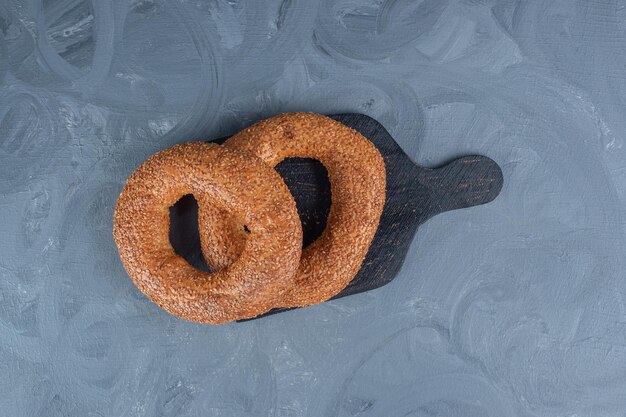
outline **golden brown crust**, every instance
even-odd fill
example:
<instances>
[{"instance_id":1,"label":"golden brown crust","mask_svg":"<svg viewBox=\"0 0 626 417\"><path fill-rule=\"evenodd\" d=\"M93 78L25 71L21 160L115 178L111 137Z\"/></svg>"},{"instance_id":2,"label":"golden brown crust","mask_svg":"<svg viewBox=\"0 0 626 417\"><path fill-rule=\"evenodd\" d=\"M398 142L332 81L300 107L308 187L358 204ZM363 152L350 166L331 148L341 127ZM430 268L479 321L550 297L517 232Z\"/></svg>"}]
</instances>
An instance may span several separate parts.
<instances>
[{"instance_id":1,"label":"golden brown crust","mask_svg":"<svg viewBox=\"0 0 626 417\"><path fill-rule=\"evenodd\" d=\"M356 131L328 117L310 113L288 113L262 121L235 135L224 144L231 149L244 150L254 154L273 167L285 158L300 157L317 159L326 167L331 185L331 207L325 231L316 241L304 249L294 283L275 307L293 307L309 305L325 301L338 293L349 283L359 270L377 229L385 199L386 173L383 158L372 143ZM209 265L217 267L226 267L238 258L244 239L242 223L219 207L204 205L199 212L200 235L203 253Z\"/></svg>"},{"instance_id":2,"label":"golden brown crust","mask_svg":"<svg viewBox=\"0 0 626 417\"><path fill-rule=\"evenodd\" d=\"M294 200L278 174L257 158L244 152L212 144L190 142L173 147L157 153L144 162L128 179L118 200L114 216L114 237L124 266L131 278L140 290L166 311L188 320L213 324L254 317L267 311L276 305L289 287L293 286L293 278L298 266L301 253L302 231ZM199 271L174 252L169 240L169 207L185 194L194 194L200 208L218 207L246 224L250 232L236 260L226 268L214 273Z\"/></svg>"}]
</instances>

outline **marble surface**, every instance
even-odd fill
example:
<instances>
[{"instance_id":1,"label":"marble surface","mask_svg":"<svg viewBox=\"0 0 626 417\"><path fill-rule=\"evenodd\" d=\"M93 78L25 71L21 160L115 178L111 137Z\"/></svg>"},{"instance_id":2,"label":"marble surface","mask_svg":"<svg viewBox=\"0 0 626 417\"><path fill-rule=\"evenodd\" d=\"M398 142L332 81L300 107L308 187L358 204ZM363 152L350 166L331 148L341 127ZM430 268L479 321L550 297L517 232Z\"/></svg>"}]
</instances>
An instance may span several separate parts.
<instances>
[{"instance_id":1,"label":"marble surface","mask_svg":"<svg viewBox=\"0 0 626 417\"><path fill-rule=\"evenodd\" d=\"M0 349L0 416L465 416L626 416L625 198L626 189L626 1L408 0L160 1L0 0ZM224 136L262 118L290 110L364 113L380 120L414 161L432 167L461 154L480 153L495 159L503 168L506 185L497 200L489 205L447 213L432 219L418 231L400 275L390 285L372 292L242 324L206 326L181 321L159 309L135 288L121 266L111 234L113 206L125 178L151 153L181 141Z\"/></svg>"}]
</instances>

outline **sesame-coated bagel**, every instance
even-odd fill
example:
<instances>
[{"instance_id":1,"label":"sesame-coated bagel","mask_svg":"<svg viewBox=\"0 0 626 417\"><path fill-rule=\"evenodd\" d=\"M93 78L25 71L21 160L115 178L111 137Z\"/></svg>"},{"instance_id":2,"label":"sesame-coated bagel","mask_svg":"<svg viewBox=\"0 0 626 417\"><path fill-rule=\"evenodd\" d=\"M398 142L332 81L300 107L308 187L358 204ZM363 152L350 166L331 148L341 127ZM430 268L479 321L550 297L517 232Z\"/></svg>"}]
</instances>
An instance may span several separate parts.
<instances>
[{"instance_id":1,"label":"sesame-coated bagel","mask_svg":"<svg viewBox=\"0 0 626 417\"><path fill-rule=\"evenodd\" d=\"M324 301L339 293L349 283L359 270L376 232L385 201L386 173L384 161L377 149L369 140L354 130L328 117L310 113L287 113L260 122L236 134L225 143L224 147L252 153L273 167L286 158L293 157L312 158L321 162L327 170L331 186L331 206L325 231L317 240L303 250L300 264L291 288L280 299L275 307L294 307L310 305ZM250 237L245 235L241 220L217 206L202 205L199 210L199 226L202 250L208 265L219 269L227 267L237 260Z\"/></svg>"},{"instance_id":2,"label":"sesame-coated bagel","mask_svg":"<svg viewBox=\"0 0 626 417\"><path fill-rule=\"evenodd\" d=\"M288 289L294 286L293 278L300 260L302 236L301 225L294 200L280 176L261 160L246 152L213 144L190 142L158 152L145 161L128 179L118 200L114 216L114 236L124 267L137 287L154 302L170 313L188 320L205 323L220 323L257 316L279 304ZM169 207L185 194L194 194L201 210L210 207L217 207L248 227L249 232L237 256L228 267L213 273L197 270L176 254L169 241Z\"/></svg>"}]
</instances>

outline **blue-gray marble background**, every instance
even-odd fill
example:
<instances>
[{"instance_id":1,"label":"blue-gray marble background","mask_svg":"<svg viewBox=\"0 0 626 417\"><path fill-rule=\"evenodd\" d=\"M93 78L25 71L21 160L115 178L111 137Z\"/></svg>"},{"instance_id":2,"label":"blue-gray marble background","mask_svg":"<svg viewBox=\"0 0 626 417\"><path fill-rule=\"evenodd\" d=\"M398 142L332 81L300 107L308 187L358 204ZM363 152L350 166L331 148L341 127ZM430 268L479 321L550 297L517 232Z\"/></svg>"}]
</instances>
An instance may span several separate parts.
<instances>
[{"instance_id":1,"label":"blue-gray marble background","mask_svg":"<svg viewBox=\"0 0 626 417\"><path fill-rule=\"evenodd\" d=\"M552 0L361 0L207 1L203 0L0 0L0 416L275 416L279 417L320 416L560 416L626 416L626 147L626 1ZM162 311L135 288L121 266L112 237L112 211L124 180L148 155L178 142L224 136L265 117L292 110L365 113L380 121L415 162L432 167L462 154L479 153L495 159L504 170L505 188L493 204L442 214L419 229L400 275L390 285L371 292L243 324L208 326L185 322Z\"/></svg>"}]
</instances>

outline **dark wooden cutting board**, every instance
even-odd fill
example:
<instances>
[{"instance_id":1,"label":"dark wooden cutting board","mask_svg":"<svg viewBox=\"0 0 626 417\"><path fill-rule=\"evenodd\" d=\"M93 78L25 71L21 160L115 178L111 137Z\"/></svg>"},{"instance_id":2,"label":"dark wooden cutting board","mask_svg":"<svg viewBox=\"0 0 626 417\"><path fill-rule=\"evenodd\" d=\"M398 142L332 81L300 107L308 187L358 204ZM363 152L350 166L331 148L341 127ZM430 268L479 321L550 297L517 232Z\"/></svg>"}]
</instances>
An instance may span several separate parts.
<instances>
[{"instance_id":1,"label":"dark wooden cutting board","mask_svg":"<svg viewBox=\"0 0 626 417\"><path fill-rule=\"evenodd\" d=\"M484 156L471 155L456 159L439 168L431 169L419 166L408 157L382 125L370 117L360 114L341 114L329 116L358 131L374 143L384 158L387 172L387 190L386 201L377 232L359 273L343 291L334 298L338 298L375 289L389 283L399 272L418 227L432 217L446 211L488 203L498 195L503 185L502 171L494 161ZM294 158L282 162L276 169L284 178L296 201L303 226L305 247L324 231L331 200L330 187L325 169L319 162L308 159ZM179 201L171 210L171 226L170 239L175 250L193 265L201 269L208 270L201 255L197 225L197 204L190 195ZM280 312L286 309L276 309L267 314ZM228 138L223 138L215 141L221 143Z\"/></svg>"}]
</instances>

